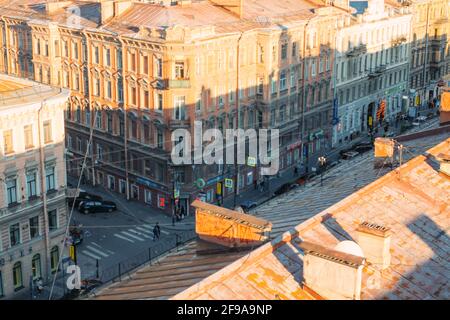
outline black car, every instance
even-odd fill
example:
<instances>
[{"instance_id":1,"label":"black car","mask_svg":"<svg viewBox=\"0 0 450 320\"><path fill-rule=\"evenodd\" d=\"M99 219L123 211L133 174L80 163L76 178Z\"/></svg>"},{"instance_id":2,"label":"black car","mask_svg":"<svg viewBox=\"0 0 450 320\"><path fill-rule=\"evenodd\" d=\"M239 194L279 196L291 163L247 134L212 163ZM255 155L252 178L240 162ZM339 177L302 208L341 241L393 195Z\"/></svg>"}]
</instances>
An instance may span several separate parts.
<instances>
[{"instance_id":1,"label":"black car","mask_svg":"<svg viewBox=\"0 0 450 320\"><path fill-rule=\"evenodd\" d=\"M111 212L117 210L117 207L115 203L111 201L84 201L79 204L78 210L82 213L89 214L87 213L104 212Z\"/></svg>"},{"instance_id":2,"label":"black car","mask_svg":"<svg viewBox=\"0 0 450 320\"><path fill-rule=\"evenodd\" d=\"M284 184L280 187L273 193L276 195L280 195L292 189L291 184L289 183L285 183L287 184Z\"/></svg>"},{"instance_id":3,"label":"black car","mask_svg":"<svg viewBox=\"0 0 450 320\"><path fill-rule=\"evenodd\" d=\"M85 191L81 191L81 189L77 197L68 197L68 204L70 209L75 201L75 208L78 208L81 202L90 201L101 201L103 200L102 197L97 195L91 194Z\"/></svg>"},{"instance_id":4,"label":"black car","mask_svg":"<svg viewBox=\"0 0 450 320\"><path fill-rule=\"evenodd\" d=\"M359 153L363 153L365 152L373 149L373 145L370 143L362 143L360 144L359 144L354 147L354 151L358 152Z\"/></svg>"},{"instance_id":5,"label":"black car","mask_svg":"<svg viewBox=\"0 0 450 320\"><path fill-rule=\"evenodd\" d=\"M247 212L252 209L256 207L257 205L258 204L254 201L250 200L244 200L240 205L244 212Z\"/></svg>"}]
</instances>

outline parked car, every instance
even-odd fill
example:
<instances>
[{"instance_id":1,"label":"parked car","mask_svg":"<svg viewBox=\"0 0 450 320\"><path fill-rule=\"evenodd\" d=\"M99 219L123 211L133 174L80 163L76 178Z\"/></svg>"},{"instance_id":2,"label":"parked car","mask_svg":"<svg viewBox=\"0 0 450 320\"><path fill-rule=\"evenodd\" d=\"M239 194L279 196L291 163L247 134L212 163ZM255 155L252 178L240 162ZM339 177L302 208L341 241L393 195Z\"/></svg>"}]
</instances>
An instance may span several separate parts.
<instances>
[{"instance_id":1,"label":"parked car","mask_svg":"<svg viewBox=\"0 0 450 320\"><path fill-rule=\"evenodd\" d=\"M78 210L82 213L89 214L87 213L104 212L112 212L118 209L115 203L111 201L92 201L88 200L90 201L85 201L81 202L78 208Z\"/></svg>"},{"instance_id":2,"label":"parked car","mask_svg":"<svg viewBox=\"0 0 450 320\"><path fill-rule=\"evenodd\" d=\"M250 200L244 200L240 205L244 212L247 212L252 209L256 207L257 205L258 204L254 201Z\"/></svg>"},{"instance_id":3,"label":"parked car","mask_svg":"<svg viewBox=\"0 0 450 320\"><path fill-rule=\"evenodd\" d=\"M351 159L358 155L359 153L356 151L349 151L342 154L342 158L346 160Z\"/></svg>"},{"instance_id":4,"label":"parked car","mask_svg":"<svg viewBox=\"0 0 450 320\"><path fill-rule=\"evenodd\" d=\"M354 151L355 151L359 153L363 153L367 151L372 150L373 146L371 143L360 143L362 144L358 144L354 147Z\"/></svg>"},{"instance_id":5,"label":"parked car","mask_svg":"<svg viewBox=\"0 0 450 320\"><path fill-rule=\"evenodd\" d=\"M291 185L290 183L286 183L284 184L276 190L275 190L274 194L276 195L280 195L290 190L291 190Z\"/></svg>"},{"instance_id":6,"label":"parked car","mask_svg":"<svg viewBox=\"0 0 450 320\"><path fill-rule=\"evenodd\" d=\"M91 194L81 189L77 197L70 196L67 198L70 209L75 201L75 208L78 208L81 202L86 201L101 201L103 200L102 197L97 195Z\"/></svg>"}]
</instances>

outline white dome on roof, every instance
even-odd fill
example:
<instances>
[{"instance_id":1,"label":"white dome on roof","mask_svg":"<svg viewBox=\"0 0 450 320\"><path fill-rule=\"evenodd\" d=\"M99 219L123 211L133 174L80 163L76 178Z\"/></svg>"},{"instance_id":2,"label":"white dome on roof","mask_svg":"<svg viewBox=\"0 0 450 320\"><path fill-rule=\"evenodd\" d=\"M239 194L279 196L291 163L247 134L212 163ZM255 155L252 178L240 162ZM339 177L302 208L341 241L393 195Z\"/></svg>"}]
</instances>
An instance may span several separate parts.
<instances>
[{"instance_id":1,"label":"white dome on roof","mask_svg":"<svg viewBox=\"0 0 450 320\"><path fill-rule=\"evenodd\" d=\"M353 241L346 240L339 243L335 246L334 250L353 255L355 256L364 257L364 256L363 252L361 248L357 243Z\"/></svg>"}]
</instances>

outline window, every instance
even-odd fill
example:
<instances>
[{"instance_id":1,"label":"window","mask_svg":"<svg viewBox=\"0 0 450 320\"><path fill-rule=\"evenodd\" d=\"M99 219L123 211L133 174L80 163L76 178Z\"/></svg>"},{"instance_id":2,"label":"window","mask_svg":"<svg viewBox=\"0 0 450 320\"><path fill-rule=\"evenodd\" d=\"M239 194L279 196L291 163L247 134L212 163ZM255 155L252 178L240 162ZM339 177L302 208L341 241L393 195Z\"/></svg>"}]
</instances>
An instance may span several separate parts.
<instances>
[{"instance_id":1,"label":"window","mask_svg":"<svg viewBox=\"0 0 450 320\"><path fill-rule=\"evenodd\" d=\"M132 71L136 71L136 55L135 53L131 53L130 56L130 61L131 69Z\"/></svg>"},{"instance_id":2,"label":"window","mask_svg":"<svg viewBox=\"0 0 450 320\"><path fill-rule=\"evenodd\" d=\"M202 109L202 94L200 93L197 98L195 110L197 111L201 111Z\"/></svg>"},{"instance_id":3,"label":"window","mask_svg":"<svg viewBox=\"0 0 450 320\"><path fill-rule=\"evenodd\" d=\"M311 69L311 75L313 78L316 74L316 63L315 59L312 60Z\"/></svg>"},{"instance_id":4,"label":"window","mask_svg":"<svg viewBox=\"0 0 450 320\"><path fill-rule=\"evenodd\" d=\"M271 80L271 93L274 94L277 92L277 84L275 79L273 77Z\"/></svg>"},{"instance_id":5,"label":"window","mask_svg":"<svg viewBox=\"0 0 450 320\"><path fill-rule=\"evenodd\" d=\"M103 114L101 109L97 108L95 113L96 117L95 125L97 129L101 129L103 126L102 127L103 121Z\"/></svg>"},{"instance_id":6,"label":"window","mask_svg":"<svg viewBox=\"0 0 450 320\"><path fill-rule=\"evenodd\" d=\"M109 189L114 191L115 189L115 178L114 176L108 175L108 187Z\"/></svg>"},{"instance_id":7,"label":"window","mask_svg":"<svg viewBox=\"0 0 450 320\"><path fill-rule=\"evenodd\" d=\"M280 75L280 91L282 91L286 89L286 71L282 71Z\"/></svg>"},{"instance_id":8,"label":"window","mask_svg":"<svg viewBox=\"0 0 450 320\"><path fill-rule=\"evenodd\" d=\"M40 217L36 216L29 219L29 231L30 239L33 239L39 236L39 218Z\"/></svg>"},{"instance_id":9,"label":"window","mask_svg":"<svg viewBox=\"0 0 450 320\"><path fill-rule=\"evenodd\" d=\"M297 42L293 42L292 45L292 57L296 57L297 51Z\"/></svg>"},{"instance_id":10,"label":"window","mask_svg":"<svg viewBox=\"0 0 450 320\"><path fill-rule=\"evenodd\" d=\"M36 172L30 172L32 173L27 173L26 177L27 185L27 194L29 199L37 196L37 191L36 186L37 188L36 177Z\"/></svg>"},{"instance_id":11,"label":"window","mask_svg":"<svg viewBox=\"0 0 450 320\"><path fill-rule=\"evenodd\" d=\"M94 63L98 64L99 62L99 47L95 46L94 49Z\"/></svg>"},{"instance_id":12,"label":"window","mask_svg":"<svg viewBox=\"0 0 450 320\"><path fill-rule=\"evenodd\" d=\"M40 254L37 254L33 256L32 261L32 276L33 280L36 280L41 278L42 277L41 268L41 263Z\"/></svg>"},{"instance_id":13,"label":"window","mask_svg":"<svg viewBox=\"0 0 450 320\"><path fill-rule=\"evenodd\" d=\"M161 129L157 129L157 147L161 149L163 148L163 134Z\"/></svg>"},{"instance_id":14,"label":"window","mask_svg":"<svg viewBox=\"0 0 450 320\"><path fill-rule=\"evenodd\" d=\"M22 269L22 267L21 262L18 262L14 264L13 269L13 281L14 289L17 290L23 288Z\"/></svg>"},{"instance_id":15,"label":"window","mask_svg":"<svg viewBox=\"0 0 450 320\"><path fill-rule=\"evenodd\" d=\"M16 224L10 225L10 247L12 247L21 243L20 231L20 227L19 223L14 223Z\"/></svg>"},{"instance_id":16,"label":"window","mask_svg":"<svg viewBox=\"0 0 450 320\"><path fill-rule=\"evenodd\" d=\"M185 97L183 96L175 96L174 103L174 119L179 120L185 120L186 115L185 114Z\"/></svg>"},{"instance_id":17,"label":"window","mask_svg":"<svg viewBox=\"0 0 450 320\"><path fill-rule=\"evenodd\" d=\"M96 145L97 149L97 159L101 161L103 160L103 147L99 144Z\"/></svg>"},{"instance_id":18,"label":"window","mask_svg":"<svg viewBox=\"0 0 450 320\"><path fill-rule=\"evenodd\" d=\"M156 72L155 76L161 78L162 76L162 59L160 58L156 58L155 61L155 74Z\"/></svg>"},{"instance_id":19,"label":"window","mask_svg":"<svg viewBox=\"0 0 450 320\"><path fill-rule=\"evenodd\" d=\"M112 84L111 80L107 79L109 80L106 80L106 97L107 99L111 99L112 97Z\"/></svg>"},{"instance_id":20,"label":"window","mask_svg":"<svg viewBox=\"0 0 450 320\"><path fill-rule=\"evenodd\" d=\"M110 133L112 133L113 127L113 117L111 113L109 111L107 114L107 131Z\"/></svg>"},{"instance_id":21,"label":"window","mask_svg":"<svg viewBox=\"0 0 450 320\"><path fill-rule=\"evenodd\" d=\"M178 79L184 79L185 75L184 61L178 61L176 62L175 63L175 78Z\"/></svg>"},{"instance_id":22,"label":"window","mask_svg":"<svg viewBox=\"0 0 450 320\"><path fill-rule=\"evenodd\" d=\"M281 49L281 56L282 60L285 60L287 57L287 43L283 43L285 44L282 44Z\"/></svg>"},{"instance_id":23,"label":"window","mask_svg":"<svg viewBox=\"0 0 450 320\"><path fill-rule=\"evenodd\" d=\"M52 135L51 120L47 120L49 121L45 121L43 125L44 127L44 143L48 143L52 142Z\"/></svg>"},{"instance_id":24,"label":"window","mask_svg":"<svg viewBox=\"0 0 450 320\"><path fill-rule=\"evenodd\" d=\"M285 119L286 109L286 105L283 105L280 107L279 116L280 123L284 123Z\"/></svg>"},{"instance_id":25,"label":"window","mask_svg":"<svg viewBox=\"0 0 450 320\"><path fill-rule=\"evenodd\" d=\"M119 179L119 191L120 193L125 194L126 192L126 181L122 179Z\"/></svg>"},{"instance_id":26,"label":"window","mask_svg":"<svg viewBox=\"0 0 450 320\"><path fill-rule=\"evenodd\" d=\"M50 232L56 230L58 227L57 210L56 209L48 211L48 216L49 230Z\"/></svg>"},{"instance_id":27,"label":"window","mask_svg":"<svg viewBox=\"0 0 450 320\"><path fill-rule=\"evenodd\" d=\"M53 167L48 167L45 169L46 179L46 191L54 190L55 188L55 168Z\"/></svg>"},{"instance_id":28,"label":"window","mask_svg":"<svg viewBox=\"0 0 450 320\"><path fill-rule=\"evenodd\" d=\"M146 189L145 188L144 193L145 203L150 204L152 203L152 195L150 190Z\"/></svg>"},{"instance_id":29,"label":"window","mask_svg":"<svg viewBox=\"0 0 450 320\"><path fill-rule=\"evenodd\" d=\"M13 139L12 135L13 133L11 128L10 130L3 131L4 149L4 153L7 154L13 153Z\"/></svg>"},{"instance_id":30,"label":"window","mask_svg":"<svg viewBox=\"0 0 450 320\"><path fill-rule=\"evenodd\" d=\"M158 207L162 209L166 208L165 207L165 197L163 195L159 194L158 195Z\"/></svg>"},{"instance_id":31,"label":"window","mask_svg":"<svg viewBox=\"0 0 450 320\"><path fill-rule=\"evenodd\" d=\"M73 55L74 59L78 60L79 55L78 48L78 43L74 43L73 46Z\"/></svg>"},{"instance_id":32,"label":"window","mask_svg":"<svg viewBox=\"0 0 450 320\"><path fill-rule=\"evenodd\" d=\"M7 201L8 205L9 205L17 203L17 182L16 178L11 178L7 180L6 179L7 195Z\"/></svg>"},{"instance_id":33,"label":"window","mask_svg":"<svg viewBox=\"0 0 450 320\"><path fill-rule=\"evenodd\" d=\"M2 274L0 270L0 298L4 296L3 287L3 283Z\"/></svg>"},{"instance_id":34,"label":"window","mask_svg":"<svg viewBox=\"0 0 450 320\"><path fill-rule=\"evenodd\" d=\"M144 106L145 108L149 108L150 107L149 100L150 99L149 96L149 92L148 90L144 90Z\"/></svg>"},{"instance_id":35,"label":"window","mask_svg":"<svg viewBox=\"0 0 450 320\"><path fill-rule=\"evenodd\" d=\"M33 138L32 125L27 125L25 126L24 127L24 132L25 148L28 149L32 148L33 146Z\"/></svg>"},{"instance_id":36,"label":"window","mask_svg":"<svg viewBox=\"0 0 450 320\"><path fill-rule=\"evenodd\" d=\"M105 53L106 59L105 58L106 62L106 65L109 66L111 65L111 53L110 55L111 50L109 49L110 48L106 49Z\"/></svg>"},{"instance_id":37,"label":"window","mask_svg":"<svg viewBox=\"0 0 450 320\"><path fill-rule=\"evenodd\" d=\"M51 270L53 274L56 270L57 270L59 258L59 250L58 246L56 246L52 248L50 254Z\"/></svg>"},{"instance_id":38,"label":"window","mask_svg":"<svg viewBox=\"0 0 450 320\"><path fill-rule=\"evenodd\" d=\"M158 111L162 111L163 109L163 95L160 93L159 92L156 96L156 101L157 109Z\"/></svg>"},{"instance_id":39,"label":"window","mask_svg":"<svg viewBox=\"0 0 450 320\"><path fill-rule=\"evenodd\" d=\"M290 74L290 82L291 88L295 87L296 85L295 77L295 73L294 69L291 69Z\"/></svg>"}]
</instances>

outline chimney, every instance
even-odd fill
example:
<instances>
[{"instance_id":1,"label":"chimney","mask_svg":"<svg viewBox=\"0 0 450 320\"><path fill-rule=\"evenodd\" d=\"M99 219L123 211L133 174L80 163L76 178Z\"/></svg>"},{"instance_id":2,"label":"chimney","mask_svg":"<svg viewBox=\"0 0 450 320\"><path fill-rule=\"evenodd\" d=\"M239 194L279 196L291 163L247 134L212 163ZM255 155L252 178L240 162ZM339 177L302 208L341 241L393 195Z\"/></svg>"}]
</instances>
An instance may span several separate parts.
<instances>
[{"instance_id":1,"label":"chimney","mask_svg":"<svg viewBox=\"0 0 450 320\"><path fill-rule=\"evenodd\" d=\"M47 1L45 5L46 5L46 10L48 14L52 14L65 7L69 6L72 2L70 1L61 1L56 0L52 1Z\"/></svg>"},{"instance_id":2,"label":"chimney","mask_svg":"<svg viewBox=\"0 0 450 320\"><path fill-rule=\"evenodd\" d=\"M300 244L300 246L304 252L303 265L303 271L304 285L326 299L339 300L360 300L361 291L362 271L365 260L363 257L336 250L326 248L320 245L305 241Z\"/></svg>"},{"instance_id":3,"label":"chimney","mask_svg":"<svg viewBox=\"0 0 450 320\"><path fill-rule=\"evenodd\" d=\"M362 249L367 261L377 266L382 269L385 269L389 267L391 258L390 251L391 229L377 224L366 222L362 222L359 226L356 231L358 232L358 243Z\"/></svg>"},{"instance_id":4,"label":"chimney","mask_svg":"<svg viewBox=\"0 0 450 320\"><path fill-rule=\"evenodd\" d=\"M244 0L209 0L213 3L218 6L222 7L227 10L230 11L236 15L240 18L244 17L243 16L243 4Z\"/></svg>"},{"instance_id":5,"label":"chimney","mask_svg":"<svg viewBox=\"0 0 450 320\"><path fill-rule=\"evenodd\" d=\"M437 157L440 163L440 167L439 171L448 176L450 176L450 154L446 154L440 153Z\"/></svg>"},{"instance_id":6,"label":"chimney","mask_svg":"<svg viewBox=\"0 0 450 320\"><path fill-rule=\"evenodd\" d=\"M116 17L120 15L124 12L129 8L131 7L133 2L129 0L100 0L100 4L101 20L100 24L103 24L108 20L114 17Z\"/></svg>"}]
</instances>

